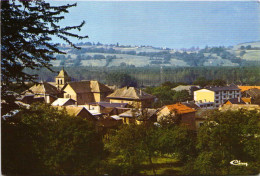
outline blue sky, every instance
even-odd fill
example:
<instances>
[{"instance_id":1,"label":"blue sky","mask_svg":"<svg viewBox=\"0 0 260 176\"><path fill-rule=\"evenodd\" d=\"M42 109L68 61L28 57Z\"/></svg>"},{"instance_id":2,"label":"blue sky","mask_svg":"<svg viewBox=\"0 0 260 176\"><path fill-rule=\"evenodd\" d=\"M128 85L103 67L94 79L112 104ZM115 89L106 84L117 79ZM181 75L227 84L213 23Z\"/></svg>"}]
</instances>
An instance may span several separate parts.
<instances>
[{"instance_id":1,"label":"blue sky","mask_svg":"<svg viewBox=\"0 0 260 176\"><path fill-rule=\"evenodd\" d=\"M62 26L79 24L83 20L87 21L80 34L87 35L90 37L82 42L100 42L106 44L113 44L117 43L127 45L149 45L159 47L181 48L184 47L188 48L194 46L205 47L206 45L211 46L227 46L245 42L256 41L260 41L260 3L253 1L236 2L232 1L221 1L223 2L209 1L206 2L202 1L189 2L171 1L167 2L149 1L134 1L130 2L120 1L101 2L97 1L79 1L77 7L70 8L70 13L65 15L65 19L61 23ZM75 1L64 2L50 1L51 4L60 5L74 2ZM74 42L81 42L76 39L70 39ZM55 43L62 41L54 38Z\"/></svg>"}]
</instances>

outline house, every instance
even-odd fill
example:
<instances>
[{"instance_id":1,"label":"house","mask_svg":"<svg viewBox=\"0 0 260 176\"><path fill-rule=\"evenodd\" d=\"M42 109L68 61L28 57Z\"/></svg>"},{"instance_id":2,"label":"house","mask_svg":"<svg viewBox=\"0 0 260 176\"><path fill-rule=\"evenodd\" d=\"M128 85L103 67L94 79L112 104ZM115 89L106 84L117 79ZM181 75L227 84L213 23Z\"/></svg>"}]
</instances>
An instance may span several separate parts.
<instances>
[{"instance_id":1,"label":"house","mask_svg":"<svg viewBox=\"0 0 260 176\"><path fill-rule=\"evenodd\" d=\"M105 98L112 92L108 87L101 83L97 81L80 81L78 82L70 82L66 83L64 87L62 89L64 92L64 98L70 98L75 100L76 102L77 100L78 105L83 105L92 102L99 102L108 100Z\"/></svg>"},{"instance_id":2,"label":"house","mask_svg":"<svg viewBox=\"0 0 260 176\"><path fill-rule=\"evenodd\" d=\"M250 88L252 89L245 90L242 94L243 97L250 98L254 100L255 99L259 97L260 97L260 89L256 88Z\"/></svg>"},{"instance_id":3,"label":"house","mask_svg":"<svg viewBox=\"0 0 260 176\"><path fill-rule=\"evenodd\" d=\"M239 90L240 88L242 93L250 89L260 89L260 86L238 86Z\"/></svg>"},{"instance_id":4,"label":"house","mask_svg":"<svg viewBox=\"0 0 260 176\"><path fill-rule=\"evenodd\" d=\"M197 131L202 125L203 127L204 122L210 117L210 113L211 115L213 111L216 111L213 109L200 109L195 113L195 117L196 129Z\"/></svg>"},{"instance_id":5,"label":"house","mask_svg":"<svg viewBox=\"0 0 260 176\"><path fill-rule=\"evenodd\" d=\"M111 103L127 103L133 107L138 108L144 108L151 107L155 99L155 96L149 94L143 91L133 87L124 87L122 88L117 90L113 93L107 96Z\"/></svg>"},{"instance_id":6,"label":"house","mask_svg":"<svg viewBox=\"0 0 260 176\"><path fill-rule=\"evenodd\" d=\"M180 103L176 103L178 104L167 105L162 108L157 114L157 121L169 120L173 120L173 121L177 120L176 118L180 117L180 124L187 126L189 129L194 130L196 129L195 118L195 114L196 110L189 107Z\"/></svg>"},{"instance_id":7,"label":"house","mask_svg":"<svg viewBox=\"0 0 260 176\"><path fill-rule=\"evenodd\" d=\"M231 104L246 104L243 100L243 98L231 98L233 99L229 99L224 102L224 104L228 104L226 105Z\"/></svg>"},{"instance_id":8,"label":"house","mask_svg":"<svg viewBox=\"0 0 260 176\"><path fill-rule=\"evenodd\" d=\"M43 103L45 102L45 98L43 97L35 97L35 96L34 94L30 94L28 95L22 95L21 97L17 98L17 100L23 103L30 105L33 103L34 103L38 102Z\"/></svg>"},{"instance_id":9,"label":"house","mask_svg":"<svg viewBox=\"0 0 260 176\"><path fill-rule=\"evenodd\" d=\"M259 112L260 112L260 105L250 104L225 104L220 107L219 108L220 111L229 111L227 110L236 111L241 109L250 110L255 110Z\"/></svg>"},{"instance_id":10,"label":"house","mask_svg":"<svg viewBox=\"0 0 260 176\"><path fill-rule=\"evenodd\" d=\"M51 84L47 82L40 82L42 83L38 83L33 86L26 91L22 93L25 96L33 96L34 99L36 98L45 99L43 100L47 103L51 103L55 101L58 98L63 96L63 92L59 90L54 86ZM30 97L28 97L23 100L24 101L35 101L30 99L32 98ZM34 100L36 101L38 101L39 100Z\"/></svg>"},{"instance_id":11,"label":"house","mask_svg":"<svg viewBox=\"0 0 260 176\"><path fill-rule=\"evenodd\" d=\"M90 110L95 110L99 112L101 112L104 110L102 109L109 108L127 108L129 107L128 103L119 103L103 102L92 102L87 104L87 109Z\"/></svg>"},{"instance_id":12,"label":"house","mask_svg":"<svg viewBox=\"0 0 260 176\"><path fill-rule=\"evenodd\" d=\"M122 118L118 118L109 117L102 119L98 121L98 126L103 133L103 134L107 134L107 130L111 129L112 128L116 128L122 124Z\"/></svg>"},{"instance_id":13,"label":"house","mask_svg":"<svg viewBox=\"0 0 260 176\"><path fill-rule=\"evenodd\" d=\"M194 92L194 100L200 102L213 102L215 107L218 107L226 101L226 100L234 98L241 98L241 92L240 90L236 85L232 84L231 85L222 87L211 87L202 89L195 91Z\"/></svg>"},{"instance_id":14,"label":"house","mask_svg":"<svg viewBox=\"0 0 260 176\"><path fill-rule=\"evenodd\" d=\"M83 107L73 106L56 106L58 110L65 110L69 115L73 116L77 116L88 119L88 120L93 121L97 121L98 119L93 116L87 109Z\"/></svg>"},{"instance_id":15,"label":"house","mask_svg":"<svg viewBox=\"0 0 260 176\"><path fill-rule=\"evenodd\" d=\"M123 123L126 124L134 123L139 124L152 122L153 123L157 121L157 111L156 109L152 109L147 108L143 109L131 109L125 112L118 115L119 117L123 119Z\"/></svg>"},{"instance_id":16,"label":"house","mask_svg":"<svg viewBox=\"0 0 260 176\"><path fill-rule=\"evenodd\" d=\"M201 87L197 85L180 85L174 88L172 88L172 90L177 91L181 91L185 90L189 92L190 96L191 94L192 96L194 91L199 89Z\"/></svg>"},{"instance_id":17,"label":"house","mask_svg":"<svg viewBox=\"0 0 260 176\"><path fill-rule=\"evenodd\" d=\"M68 98L59 98L53 102L52 105L53 106L62 106L75 105L76 103L76 101L72 99Z\"/></svg>"},{"instance_id":18,"label":"house","mask_svg":"<svg viewBox=\"0 0 260 176\"><path fill-rule=\"evenodd\" d=\"M212 102L206 102L198 101L200 102L190 101L186 101L188 102L183 102L181 103L189 107L197 110L198 109L213 109L214 107L214 103Z\"/></svg>"},{"instance_id":19,"label":"house","mask_svg":"<svg viewBox=\"0 0 260 176\"><path fill-rule=\"evenodd\" d=\"M181 104L185 105L193 109L197 109L195 110L200 109L200 106L197 105L195 101L188 101L184 102L181 102Z\"/></svg>"}]
</instances>

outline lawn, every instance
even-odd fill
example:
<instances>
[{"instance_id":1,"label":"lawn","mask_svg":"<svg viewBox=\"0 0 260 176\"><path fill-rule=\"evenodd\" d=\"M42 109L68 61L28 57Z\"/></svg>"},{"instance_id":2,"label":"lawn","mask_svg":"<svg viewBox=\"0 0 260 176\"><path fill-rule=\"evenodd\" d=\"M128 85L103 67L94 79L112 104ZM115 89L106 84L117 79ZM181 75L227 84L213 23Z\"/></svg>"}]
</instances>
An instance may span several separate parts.
<instances>
[{"instance_id":1,"label":"lawn","mask_svg":"<svg viewBox=\"0 0 260 176\"><path fill-rule=\"evenodd\" d=\"M160 156L152 158L153 165L152 163L152 165L147 161L143 162L140 166L139 169L140 171L138 175L154 175L153 170L154 167L157 175L181 175L182 171L182 164L176 158L169 156ZM108 171L109 169L111 174L119 174L120 170L122 166L122 162L121 164L120 162L122 158L120 156L116 156L112 157L110 156L111 157L105 162L111 166L104 170L106 171L104 172L110 172ZM111 173L111 169L113 170Z\"/></svg>"},{"instance_id":2,"label":"lawn","mask_svg":"<svg viewBox=\"0 0 260 176\"><path fill-rule=\"evenodd\" d=\"M152 159L153 165L156 171L156 175L180 175L181 173L181 164L177 159L170 157L157 157ZM149 175L154 175L151 164L147 163L149 162L144 162L142 166L143 170L143 171L140 172L140 174Z\"/></svg>"}]
</instances>

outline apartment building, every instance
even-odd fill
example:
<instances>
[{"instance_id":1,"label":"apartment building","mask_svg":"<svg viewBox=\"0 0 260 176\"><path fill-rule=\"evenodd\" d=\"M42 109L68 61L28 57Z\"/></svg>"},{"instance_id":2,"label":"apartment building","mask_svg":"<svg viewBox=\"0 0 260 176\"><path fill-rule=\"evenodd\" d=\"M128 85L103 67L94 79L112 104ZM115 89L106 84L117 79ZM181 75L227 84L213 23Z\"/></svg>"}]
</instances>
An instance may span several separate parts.
<instances>
[{"instance_id":1,"label":"apartment building","mask_svg":"<svg viewBox=\"0 0 260 176\"><path fill-rule=\"evenodd\" d=\"M214 102L214 106L217 107L218 107L222 104L226 102L225 101L229 99L236 98L241 99L241 92L239 88L234 84L230 84L232 85L221 87L211 87L202 89L195 91L194 92L194 100L198 102Z\"/></svg>"}]
</instances>

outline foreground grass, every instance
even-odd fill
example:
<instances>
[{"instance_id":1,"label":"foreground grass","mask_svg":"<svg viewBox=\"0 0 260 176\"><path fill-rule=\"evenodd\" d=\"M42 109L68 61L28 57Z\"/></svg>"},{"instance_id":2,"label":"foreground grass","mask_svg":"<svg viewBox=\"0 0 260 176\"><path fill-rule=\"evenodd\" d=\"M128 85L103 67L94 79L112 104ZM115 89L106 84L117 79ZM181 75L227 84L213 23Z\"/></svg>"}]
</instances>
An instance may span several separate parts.
<instances>
[{"instance_id":1,"label":"foreground grass","mask_svg":"<svg viewBox=\"0 0 260 176\"><path fill-rule=\"evenodd\" d=\"M182 171L182 164L175 158L171 156L160 156L152 158L152 164L149 163L148 160L141 163L140 167L138 167L139 173L138 171L138 175L154 175L153 168L155 169L156 175L181 175ZM109 175L120 175L120 172L122 172L122 166L123 166L121 162L122 160L121 156L113 156L115 157L110 156L110 157L106 162L107 168L104 168L103 172L104 172Z\"/></svg>"},{"instance_id":2,"label":"foreground grass","mask_svg":"<svg viewBox=\"0 0 260 176\"><path fill-rule=\"evenodd\" d=\"M152 159L153 165L153 166L149 163L148 162L144 162L141 167L142 167L142 172L141 170L140 174L147 175L154 175L152 168L153 167L155 168L156 174L157 175L180 175L181 173L181 166L180 162L176 159L171 157L157 157Z\"/></svg>"}]
</instances>

